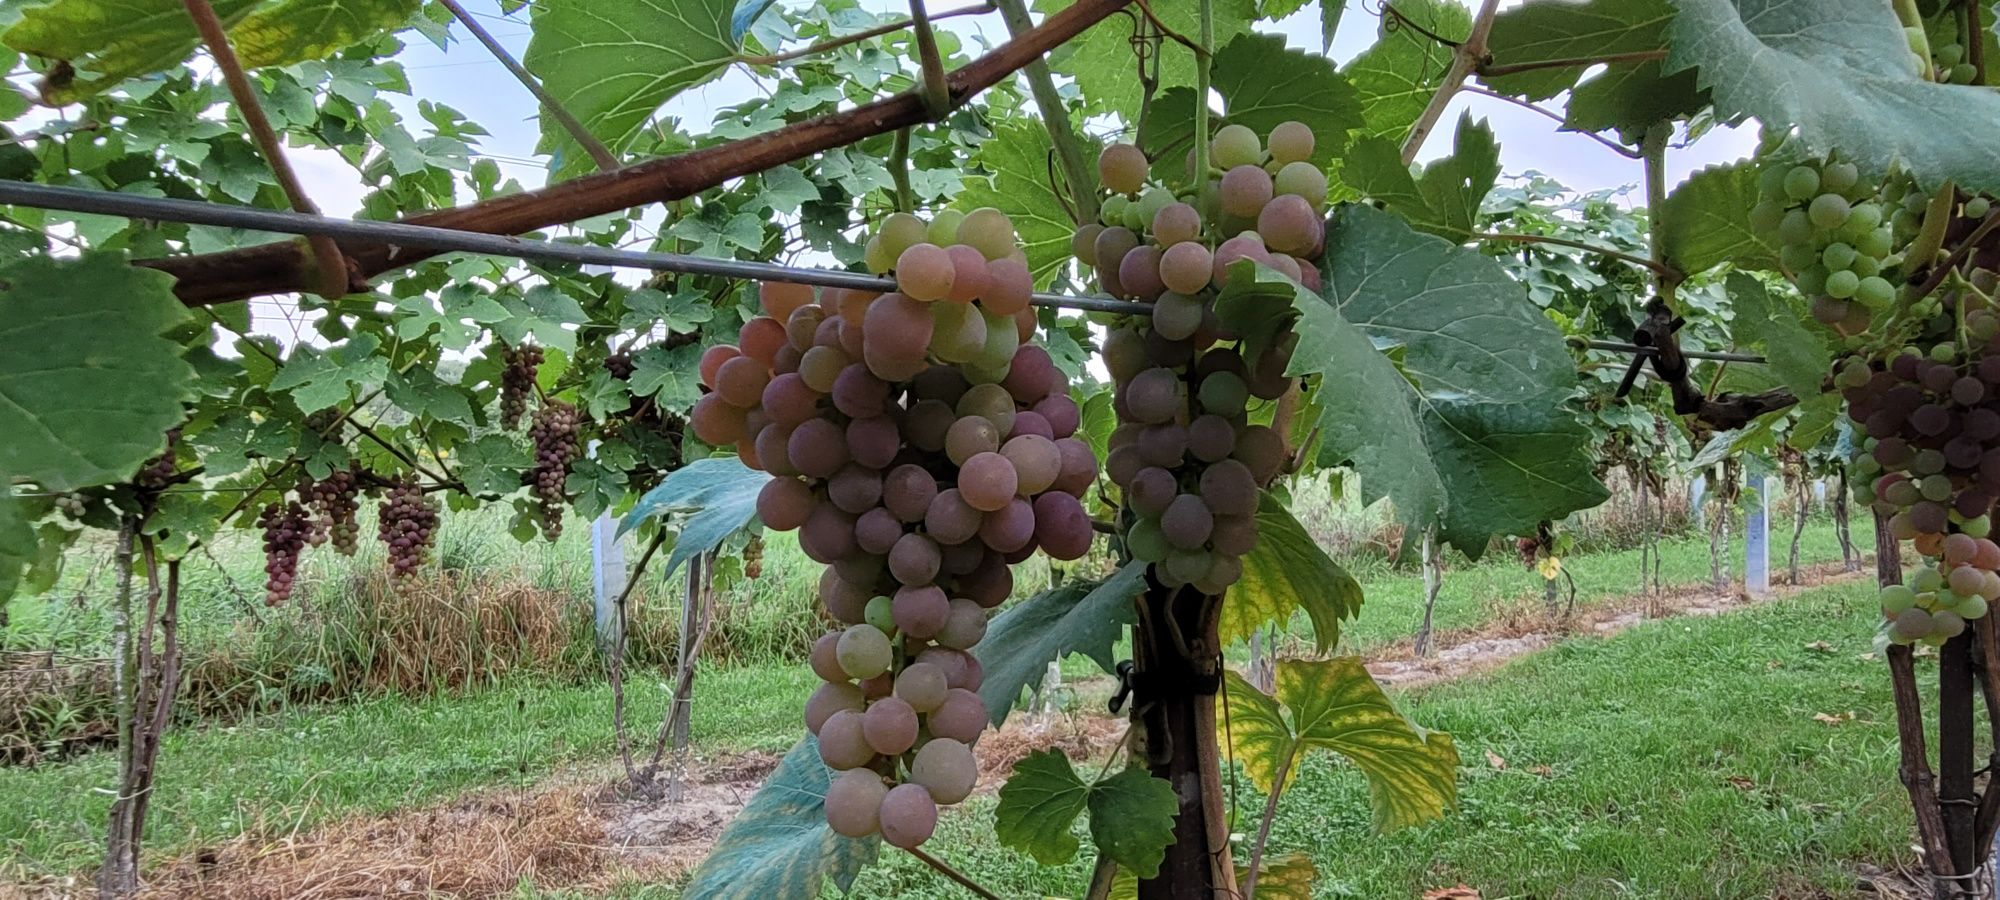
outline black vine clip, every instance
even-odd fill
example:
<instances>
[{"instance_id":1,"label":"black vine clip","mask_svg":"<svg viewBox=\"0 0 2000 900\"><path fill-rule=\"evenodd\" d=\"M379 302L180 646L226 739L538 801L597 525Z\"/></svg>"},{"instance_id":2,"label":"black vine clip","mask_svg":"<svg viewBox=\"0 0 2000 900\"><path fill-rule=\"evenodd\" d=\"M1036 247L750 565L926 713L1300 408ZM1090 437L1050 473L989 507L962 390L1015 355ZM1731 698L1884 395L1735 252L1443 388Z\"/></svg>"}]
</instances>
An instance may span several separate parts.
<instances>
[{"instance_id":1,"label":"black vine clip","mask_svg":"<svg viewBox=\"0 0 2000 900\"><path fill-rule=\"evenodd\" d=\"M1133 683L1134 663L1130 660L1118 662L1115 668L1119 683L1119 688L1110 700L1108 706L1111 713L1118 714L1133 691Z\"/></svg>"}]
</instances>

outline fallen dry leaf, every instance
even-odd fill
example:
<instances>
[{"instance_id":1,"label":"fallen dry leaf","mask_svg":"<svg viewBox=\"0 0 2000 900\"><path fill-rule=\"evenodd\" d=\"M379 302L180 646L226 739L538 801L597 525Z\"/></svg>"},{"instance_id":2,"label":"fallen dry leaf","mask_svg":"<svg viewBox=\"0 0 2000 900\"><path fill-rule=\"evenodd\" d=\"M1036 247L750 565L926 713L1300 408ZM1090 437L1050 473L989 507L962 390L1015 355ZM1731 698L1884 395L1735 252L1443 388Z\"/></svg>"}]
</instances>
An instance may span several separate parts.
<instances>
[{"instance_id":1,"label":"fallen dry leaf","mask_svg":"<svg viewBox=\"0 0 2000 900\"><path fill-rule=\"evenodd\" d=\"M1854 719L1854 714L1851 710L1837 714L1831 715L1824 713L1815 713L1813 719L1831 727Z\"/></svg>"},{"instance_id":2,"label":"fallen dry leaf","mask_svg":"<svg viewBox=\"0 0 2000 900\"><path fill-rule=\"evenodd\" d=\"M1490 766L1496 770L1503 770L1507 768L1507 761L1492 750L1488 748L1485 752L1485 757Z\"/></svg>"},{"instance_id":3,"label":"fallen dry leaf","mask_svg":"<svg viewBox=\"0 0 2000 900\"><path fill-rule=\"evenodd\" d=\"M1552 776L1553 770L1549 765L1543 764L1531 767L1528 771L1532 774L1539 776L1546 777Z\"/></svg>"},{"instance_id":4,"label":"fallen dry leaf","mask_svg":"<svg viewBox=\"0 0 2000 900\"><path fill-rule=\"evenodd\" d=\"M1731 775L1724 780L1732 786L1740 790L1747 791L1754 790L1756 786L1755 782L1751 779L1747 777L1739 775Z\"/></svg>"},{"instance_id":5,"label":"fallen dry leaf","mask_svg":"<svg viewBox=\"0 0 2000 900\"><path fill-rule=\"evenodd\" d=\"M1832 653L1834 649L1833 645L1823 640L1809 643L1805 645L1805 649L1816 652L1823 653Z\"/></svg>"},{"instance_id":6,"label":"fallen dry leaf","mask_svg":"<svg viewBox=\"0 0 2000 900\"><path fill-rule=\"evenodd\" d=\"M1863 653L1856 656L1859 660L1872 662L1878 659L1878 654L1872 651L1870 652Z\"/></svg>"},{"instance_id":7,"label":"fallen dry leaf","mask_svg":"<svg viewBox=\"0 0 2000 900\"><path fill-rule=\"evenodd\" d=\"M1482 896L1478 890L1461 883L1454 887L1429 890L1422 895L1422 900L1482 900Z\"/></svg>"}]
</instances>

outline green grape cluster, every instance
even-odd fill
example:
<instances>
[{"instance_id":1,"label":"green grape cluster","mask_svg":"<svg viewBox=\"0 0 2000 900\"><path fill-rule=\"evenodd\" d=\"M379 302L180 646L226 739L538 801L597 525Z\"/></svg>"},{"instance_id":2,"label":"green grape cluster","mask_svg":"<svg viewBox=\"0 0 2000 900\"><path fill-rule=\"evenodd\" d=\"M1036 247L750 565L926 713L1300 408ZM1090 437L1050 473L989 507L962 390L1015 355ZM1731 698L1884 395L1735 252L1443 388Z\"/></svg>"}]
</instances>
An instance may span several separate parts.
<instances>
[{"instance_id":1,"label":"green grape cluster","mask_svg":"<svg viewBox=\"0 0 2000 900\"><path fill-rule=\"evenodd\" d=\"M1751 223L1758 231L1776 234L1781 242L1780 261L1801 291L1811 298L1813 317L1849 336L1864 331L1875 313L1889 307L1896 299L1896 286L1884 274L1894 247L1893 231L1876 196L1877 183L1862 177L1855 164L1832 159L1766 168L1760 180L1760 199L1751 212Z\"/></svg>"},{"instance_id":2,"label":"green grape cluster","mask_svg":"<svg viewBox=\"0 0 2000 900\"><path fill-rule=\"evenodd\" d=\"M1962 85L1972 85L1978 78L1979 70L1970 60L1970 52L1956 16L1945 16L1934 19L1929 30L1922 26L1907 26L1905 32L1920 73L1938 83Z\"/></svg>"}]
</instances>

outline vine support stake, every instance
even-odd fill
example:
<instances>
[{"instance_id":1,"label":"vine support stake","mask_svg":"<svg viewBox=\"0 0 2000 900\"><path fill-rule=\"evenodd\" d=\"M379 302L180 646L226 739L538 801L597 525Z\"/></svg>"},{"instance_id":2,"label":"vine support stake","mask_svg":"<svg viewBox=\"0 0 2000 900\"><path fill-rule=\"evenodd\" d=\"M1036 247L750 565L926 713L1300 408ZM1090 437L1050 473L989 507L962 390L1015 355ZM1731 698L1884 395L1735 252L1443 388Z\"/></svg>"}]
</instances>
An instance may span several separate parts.
<instances>
[{"instance_id":1,"label":"vine support stake","mask_svg":"<svg viewBox=\"0 0 2000 900\"><path fill-rule=\"evenodd\" d=\"M1460 88L1484 61L1487 54L1487 40L1498 11L1499 0L1484 0L1473 22L1468 37L1454 48L1452 61L1437 89L1407 135L1402 148L1402 161L1406 166L1414 161L1425 141Z\"/></svg>"},{"instance_id":2,"label":"vine support stake","mask_svg":"<svg viewBox=\"0 0 2000 900\"><path fill-rule=\"evenodd\" d=\"M184 5L223 76L226 85L255 142L259 147L292 208L302 214L317 215L319 210L306 193L283 150L282 143L264 113L240 61L229 42L223 25L208 0L183 0ZM315 266L315 292L328 299L336 299L348 293L349 275L346 262L339 247L330 237L308 237Z\"/></svg>"},{"instance_id":3,"label":"vine support stake","mask_svg":"<svg viewBox=\"0 0 2000 900\"><path fill-rule=\"evenodd\" d=\"M1081 143L1045 60L1037 59L1025 65L1022 71L1052 142L1058 162L1069 185L1071 197L1080 224L1096 221L1100 213L1095 169L1086 162ZM995 0L1010 36L1018 38L1032 30L1033 24L1024 0Z\"/></svg>"},{"instance_id":4,"label":"vine support stake","mask_svg":"<svg viewBox=\"0 0 2000 900\"><path fill-rule=\"evenodd\" d=\"M456 0L438 0L442 5L528 90L586 152L602 172L617 170L621 166L612 151L598 139L553 96L549 94L535 77L529 72Z\"/></svg>"}]
</instances>

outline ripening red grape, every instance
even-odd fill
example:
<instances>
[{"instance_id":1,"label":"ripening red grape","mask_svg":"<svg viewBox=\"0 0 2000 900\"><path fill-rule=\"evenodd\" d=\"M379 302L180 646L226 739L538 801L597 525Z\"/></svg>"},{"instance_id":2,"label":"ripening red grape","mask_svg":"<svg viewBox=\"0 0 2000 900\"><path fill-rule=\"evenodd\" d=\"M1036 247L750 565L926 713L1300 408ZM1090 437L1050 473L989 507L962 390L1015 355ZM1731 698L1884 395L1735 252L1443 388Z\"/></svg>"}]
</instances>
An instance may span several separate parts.
<instances>
[{"instance_id":1,"label":"ripening red grape","mask_svg":"<svg viewBox=\"0 0 2000 900\"><path fill-rule=\"evenodd\" d=\"M1134 145L1121 143L1108 144L1101 153L1098 162L1098 175L1106 189L1123 194L1137 193L1144 184L1148 169L1148 163L1142 151Z\"/></svg>"},{"instance_id":2,"label":"ripening red grape","mask_svg":"<svg viewBox=\"0 0 2000 900\"><path fill-rule=\"evenodd\" d=\"M1171 245L1160 257L1158 266L1160 280L1165 290L1181 295L1193 296L1207 288L1212 278L1214 255L1204 246L1197 242L1190 241Z\"/></svg>"},{"instance_id":3,"label":"ripening red grape","mask_svg":"<svg viewBox=\"0 0 2000 900\"><path fill-rule=\"evenodd\" d=\"M1264 205L1257 216L1257 231L1263 238L1268 249L1288 254L1305 254L1319 243L1321 227L1320 218L1306 199L1285 193L1276 197Z\"/></svg>"},{"instance_id":4,"label":"ripening red grape","mask_svg":"<svg viewBox=\"0 0 2000 900\"><path fill-rule=\"evenodd\" d=\"M826 815L829 827L838 834L851 838L865 838L874 835L880 828L879 810L888 790L879 775L870 770L857 768L844 771L830 782L825 800Z\"/></svg>"},{"instance_id":5,"label":"ripening red grape","mask_svg":"<svg viewBox=\"0 0 2000 900\"><path fill-rule=\"evenodd\" d=\"M1273 177L1260 166L1253 164L1242 164L1228 170L1220 181L1219 197L1222 210L1229 215L1247 219L1256 217L1259 212L1274 196Z\"/></svg>"},{"instance_id":6,"label":"ripening red grape","mask_svg":"<svg viewBox=\"0 0 2000 900\"><path fill-rule=\"evenodd\" d=\"M916 639L926 640L934 636L943 627L949 616L950 606L943 590L933 585L907 585L898 589L891 603L891 613L896 628Z\"/></svg>"},{"instance_id":7,"label":"ripening red grape","mask_svg":"<svg viewBox=\"0 0 2000 900\"><path fill-rule=\"evenodd\" d=\"M929 839L935 829L938 813L935 801L923 786L912 783L895 786L886 793L879 808L880 831L885 842L893 846L905 849L917 847Z\"/></svg>"},{"instance_id":8,"label":"ripening red grape","mask_svg":"<svg viewBox=\"0 0 2000 900\"><path fill-rule=\"evenodd\" d=\"M1274 127L1270 133L1268 143L1272 160L1281 165L1308 159L1312 156L1315 144L1315 137L1309 126L1297 121L1286 121Z\"/></svg>"},{"instance_id":9,"label":"ripening red grape","mask_svg":"<svg viewBox=\"0 0 2000 900\"><path fill-rule=\"evenodd\" d=\"M895 270L899 292L918 301L941 301L952 293L956 267L950 255L941 247L924 241L908 247L898 258Z\"/></svg>"},{"instance_id":10,"label":"ripening red grape","mask_svg":"<svg viewBox=\"0 0 2000 900\"><path fill-rule=\"evenodd\" d=\"M969 795L977 780L978 768L972 749L965 743L949 739L940 738L928 741L918 750L911 766L911 782L923 787L937 803L949 805L961 802Z\"/></svg>"},{"instance_id":11,"label":"ripening red grape","mask_svg":"<svg viewBox=\"0 0 2000 900\"><path fill-rule=\"evenodd\" d=\"M961 465L958 488L964 501L973 508L988 513L996 511L1007 505L1017 494L1018 478L1012 462L997 452L988 451L974 454Z\"/></svg>"},{"instance_id":12,"label":"ripening red grape","mask_svg":"<svg viewBox=\"0 0 2000 900\"><path fill-rule=\"evenodd\" d=\"M1028 309L1032 301L1033 277L1025 262L1011 256L991 261L987 269L987 282L978 304L994 315L1011 316Z\"/></svg>"}]
</instances>

